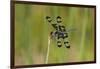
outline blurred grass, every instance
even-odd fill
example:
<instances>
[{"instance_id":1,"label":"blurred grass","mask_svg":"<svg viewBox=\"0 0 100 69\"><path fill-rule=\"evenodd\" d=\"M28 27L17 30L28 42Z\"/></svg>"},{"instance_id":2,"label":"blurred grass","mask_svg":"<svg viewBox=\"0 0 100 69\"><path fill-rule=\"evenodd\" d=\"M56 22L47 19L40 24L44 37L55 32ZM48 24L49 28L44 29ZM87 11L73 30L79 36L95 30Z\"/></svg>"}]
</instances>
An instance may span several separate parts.
<instances>
[{"instance_id":1,"label":"blurred grass","mask_svg":"<svg viewBox=\"0 0 100 69\"><path fill-rule=\"evenodd\" d=\"M50 47L49 55L48 59L48 63L64 63L73 62L77 62L82 61L80 62L87 61L93 61L94 59L94 9L92 8L71 7L63 6L58 6L40 5L34 5L20 4L16 4L15 7L15 65L23 65L40 64L45 64L46 55L47 51L48 41L48 36L49 36L51 31L54 30L48 23L45 18L47 16L51 16L54 22L56 22L56 17L61 15L63 23L62 21L62 23L66 26L66 30L73 28L76 30L68 32L69 37L68 38L69 42L71 46L71 48L69 49L65 48L64 45L60 48L57 47L56 42L55 40L51 40Z\"/></svg>"}]
</instances>

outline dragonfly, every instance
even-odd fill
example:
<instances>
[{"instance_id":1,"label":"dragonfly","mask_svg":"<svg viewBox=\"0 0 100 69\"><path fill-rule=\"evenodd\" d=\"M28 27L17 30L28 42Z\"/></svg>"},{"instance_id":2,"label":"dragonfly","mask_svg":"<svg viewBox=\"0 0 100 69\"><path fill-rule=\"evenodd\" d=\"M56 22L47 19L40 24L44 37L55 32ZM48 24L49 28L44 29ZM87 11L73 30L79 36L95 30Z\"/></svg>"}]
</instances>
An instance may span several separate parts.
<instances>
[{"instance_id":1,"label":"dragonfly","mask_svg":"<svg viewBox=\"0 0 100 69\"><path fill-rule=\"evenodd\" d=\"M70 47L67 37L68 39L68 31L67 33L66 29L64 25L62 25L62 18L59 16L56 17L56 22L53 22L53 21L50 16L46 16L46 20L47 20L50 25L51 23L51 25L55 30L50 32L50 34L51 38L55 38L57 42L57 46L60 47L62 47L62 41L63 43L66 48L70 48Z\"/></svg>"}]
</instances>

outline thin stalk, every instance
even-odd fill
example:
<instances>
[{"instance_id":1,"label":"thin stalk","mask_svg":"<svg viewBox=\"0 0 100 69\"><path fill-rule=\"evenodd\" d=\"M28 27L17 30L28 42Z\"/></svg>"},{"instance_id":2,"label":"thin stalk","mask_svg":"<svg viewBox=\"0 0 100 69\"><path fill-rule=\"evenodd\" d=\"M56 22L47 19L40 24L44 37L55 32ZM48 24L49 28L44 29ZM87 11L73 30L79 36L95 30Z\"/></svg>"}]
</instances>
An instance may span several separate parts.
<instances>
[{"instance_id":1,"label":"thin stalk","mask_svg":"<svg viewBox=\"0 0 100 69\"><path fill-rule=\"evenodd\" d=\"M50 47L50 37L48 37L48 45L46 57L45 63L47 64L48 62L49 53Z\"/></svg>"},{"instance_id":2,"label":"thin stalk","mask_svg":"<svg viewBox=\"0 0 100 69\"><path fill-rule=\"evenodd\" d=\"M85 40L86 34L85 36L86 32L87 22L88 18L87 20L88 16L87 15L87 10L86 8L84 14L85 12L83 22L82 32L82 35L80 45L80 53L79 57L80 55L80 60L82 60L85 50L84 47L85 49Z\"/></svg>"}]
</instances>

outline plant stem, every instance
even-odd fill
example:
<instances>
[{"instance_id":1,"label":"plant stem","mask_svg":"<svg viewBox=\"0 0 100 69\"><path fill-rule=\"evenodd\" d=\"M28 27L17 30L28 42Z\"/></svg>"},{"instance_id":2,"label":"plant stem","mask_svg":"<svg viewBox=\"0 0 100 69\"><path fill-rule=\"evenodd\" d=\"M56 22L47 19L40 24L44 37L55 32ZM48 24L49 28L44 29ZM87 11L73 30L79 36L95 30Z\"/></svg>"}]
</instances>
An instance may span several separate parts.
<instances>
[{"instance_id":1,"label":"plant stem","mask_svg":"<svg viewBox=\"0 0 100 69\"><path fill-rule=\"evenodd\" d=\"M80 45L80 59L81 61L84 57L85 48L84 50L85 47L85 43L86 35L86 30L88 19L87 13L87 9L85 9L84 14L83 24L82 31L82 35Z\"/></svg>"},{"instance_id":2,"label":"plant stem","mask_svg":"<svg viewBox=\"0 0 100 69\"><path fill-rule=\"evenodd\" d=\"M45 63L47 64L48 62L49 53L50 47L50 37L48 37L48 46L47 50L46 59Z\"/></svg>"}]
</instances>

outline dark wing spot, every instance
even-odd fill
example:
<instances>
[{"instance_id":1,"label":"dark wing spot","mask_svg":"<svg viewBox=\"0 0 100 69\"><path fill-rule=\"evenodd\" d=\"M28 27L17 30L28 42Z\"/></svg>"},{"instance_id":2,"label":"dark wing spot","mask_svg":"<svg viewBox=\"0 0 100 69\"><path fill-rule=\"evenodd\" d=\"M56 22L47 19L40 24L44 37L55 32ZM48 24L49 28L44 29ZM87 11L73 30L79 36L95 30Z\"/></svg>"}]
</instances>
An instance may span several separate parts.
<instances>
[{"instance_id":1,"label":"dark wing spot","mask_svg":"<svg viewBox=\"0 0 100 69\"><path fill-rule=\"evenodd\" d=\"M59 47L61 47L62 46L61 41L57 41L58 48Z\"/></svg>"},{"instance_id":2,"label":"dark wing spot","mask_svg":"<svg viewBox=\"0 0 100 69\"><path fill-rule=\"evenodd\" d=\"M66 46L66 48L70 48L70 46Z\"/></svg>"},{"instance_id":3,"label":"dark wing spot","mask_svg":"<svg viewBox=\"0 0 100 69\"><path fill-rule=\"evenodd\" d=\"M48 22L51 22L52 21L51 18L52 17L46 16L46 20L47 18Z\"/></svg>"}]
</instances>

